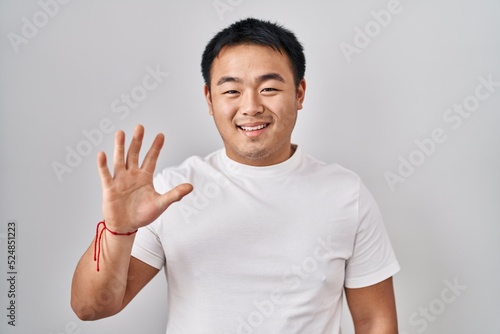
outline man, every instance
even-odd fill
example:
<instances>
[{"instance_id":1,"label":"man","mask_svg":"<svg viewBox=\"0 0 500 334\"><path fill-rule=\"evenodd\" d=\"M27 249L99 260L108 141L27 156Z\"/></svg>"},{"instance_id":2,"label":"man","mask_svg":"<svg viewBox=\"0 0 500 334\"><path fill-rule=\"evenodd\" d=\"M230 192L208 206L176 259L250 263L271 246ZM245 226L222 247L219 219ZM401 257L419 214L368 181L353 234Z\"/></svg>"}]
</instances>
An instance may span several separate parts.
<instances>
[{"instance_id":1,"label":"man","mask_svg":"<svg viewBox=\"0 0 500 334\"><path fill-rule=\"evenodd\" d=\"M103 188L103 205L104 223L97 226L96 237L76 267L72 288L72 308L81 319L92 320L110 316L121 311L146 284L164 267L168 286L168 334L187 333L340 333L342 297L345 293L357 333L398 333L392 278L399 269L375 202L357 175L337 165L328 165L306 155L300 147L291 143L291 134L305 95L305 60L302 47L292 32L273 23L248 18L235 23L217 34L208 44L202 57L202 70L205 81L205 95L210 113L223 140L224 148L204 158L192 157L179 166L166 169L153 179L153 173L164 138L161 134L156 137L141 166L138 161L144 130L141 125L136 127L125 158L124 132L116 133L114 158L114 176L110 174L104 152L98 155L98 167ZM103 303L103 290L107 297Z\"/></svg>"}]
</instances>

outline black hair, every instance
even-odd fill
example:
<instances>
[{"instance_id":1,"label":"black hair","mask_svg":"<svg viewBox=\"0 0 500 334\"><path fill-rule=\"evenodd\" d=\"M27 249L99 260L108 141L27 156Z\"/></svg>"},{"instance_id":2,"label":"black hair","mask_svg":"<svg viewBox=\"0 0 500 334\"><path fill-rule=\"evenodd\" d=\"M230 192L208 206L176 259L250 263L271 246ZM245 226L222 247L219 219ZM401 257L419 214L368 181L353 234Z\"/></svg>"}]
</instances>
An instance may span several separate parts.
<instances>
[{"instance_id":1,"label":"black hair","mask_svg":"<svg viewBox=\"0 0 500 334\"><path fill-rule=\"evenodd\" d=\"M210 90L211 68L214 60L223 48L228 46L247 45L259 45L271 47L281 53L285 53L289 60L294 77L295 84L298 88L300 81L304 78L305 70L305 56L303 51L303 47L296 37L293 32L276 23L250 18L235 22L215 35L206 46L202 56L201 67L203 78L206 85Z\"/></svg>"}]
</instances>

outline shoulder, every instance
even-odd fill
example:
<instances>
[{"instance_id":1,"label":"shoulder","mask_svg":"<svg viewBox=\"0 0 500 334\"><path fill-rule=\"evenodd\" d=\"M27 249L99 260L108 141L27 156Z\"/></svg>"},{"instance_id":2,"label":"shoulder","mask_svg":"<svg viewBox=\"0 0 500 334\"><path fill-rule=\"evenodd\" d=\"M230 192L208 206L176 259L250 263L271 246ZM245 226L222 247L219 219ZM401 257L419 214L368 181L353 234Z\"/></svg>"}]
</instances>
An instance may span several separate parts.
<instances>
[{"instance_id":1,"label":"shoulder","mask_svg":"<svg viewBox=\"0 0 500 334\"><path fill-rule=\"evenodd\" d=\"M337 163L329 163L325 162L307 154L303 153L303 162L299 172L305 175L313 176L326 184L335 184L336 186L353 188L359 190L362 183L360 176L355 172Z\"/></svg>"},{"instance_id":2,"label":"shoulder","mask_svg":"<svg viewBox=\"0 0 500 334\"><path fill-rule=\"evenodd\" d=\"M165 191L178 184L186 182L193 182L194 179L209 173L216 168L218 155L220 154L220 149L204 157L197 156L195 155L188 158L178 165L166 167L155 175L154 180L154 184L157 191Z\"/></svg>"}]
</instances>

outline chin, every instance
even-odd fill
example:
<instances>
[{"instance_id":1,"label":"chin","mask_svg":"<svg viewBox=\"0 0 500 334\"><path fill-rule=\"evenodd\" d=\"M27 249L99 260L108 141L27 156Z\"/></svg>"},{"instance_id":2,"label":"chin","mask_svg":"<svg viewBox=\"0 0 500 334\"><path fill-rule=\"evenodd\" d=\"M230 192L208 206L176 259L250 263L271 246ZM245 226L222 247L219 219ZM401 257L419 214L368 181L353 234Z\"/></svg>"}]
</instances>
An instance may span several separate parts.
<instances>
[{"instance_id":1,"label":"chin","mask_svg":"<svg viewBox=\"0 0 500 334\"><path fill-rule=\"evenodd\" d=\"M237 154L243 159L250 162L257 164L265 163L269 161L273 160L273 156L275 156L277 152L277 147L245 147L237 151Z\"/></svg>"},{"instance_id":2,"label":"chin","mask_svg":"<svg viewBox=\"0 0 500 334\"><path fill-rule=\"evenodd\" d=\"M239 152L239 155L245 159L251 161L260 161L264 160L270 156L271 155L269 151L267 150L253 150L249 151Z\"/></svg>"}]
</instances>

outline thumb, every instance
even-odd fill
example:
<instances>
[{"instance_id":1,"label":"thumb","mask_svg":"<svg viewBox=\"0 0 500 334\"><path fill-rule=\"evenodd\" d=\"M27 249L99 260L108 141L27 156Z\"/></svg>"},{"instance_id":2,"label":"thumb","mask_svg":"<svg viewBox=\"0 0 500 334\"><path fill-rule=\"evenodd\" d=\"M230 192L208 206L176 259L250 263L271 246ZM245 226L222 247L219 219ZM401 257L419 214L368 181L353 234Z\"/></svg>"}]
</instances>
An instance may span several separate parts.
<instances>
[{"instance_id":1,"label":"thumb","mask_svg":"<svg viewBox=\"0 0 500 334\"><path fill-rule=\"evenodd\" d=\"M162 195L161 194L160 200L161 206L164 210L165 209L173 203L179 201L193 190L193 186L191 184L187 183L183 183L183 184L178 185L166 193Z\"/></svg>"}]
</instances>

